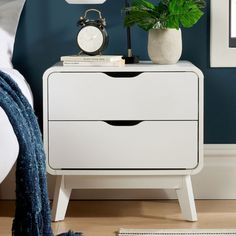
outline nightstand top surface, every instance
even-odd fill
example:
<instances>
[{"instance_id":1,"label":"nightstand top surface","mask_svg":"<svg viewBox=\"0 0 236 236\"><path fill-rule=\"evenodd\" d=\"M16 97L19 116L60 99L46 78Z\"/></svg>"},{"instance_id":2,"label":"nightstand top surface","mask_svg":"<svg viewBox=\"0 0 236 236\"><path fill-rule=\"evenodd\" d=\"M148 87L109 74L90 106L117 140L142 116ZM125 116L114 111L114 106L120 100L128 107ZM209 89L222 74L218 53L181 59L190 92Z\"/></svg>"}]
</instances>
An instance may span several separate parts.
<instances>
[{"instance_id":1,"label":"nightstand top surface","mask_svg":"<svg viewBox=\"0 0 236 236\"><path fill-rule=\"evenodd\" d=\"M180 61L176 64L170 65L163 65L153 64L149 61L141 61L140 63L136 64L127 64L124 66L119 67L103 66L63 66L62 62L59 62L50 68L49 68L47 72L49 73L58 72L111 72L194 72L202 76L202 72L195 66L190 62L186 61Z\"/></svg>"}]
</instances>

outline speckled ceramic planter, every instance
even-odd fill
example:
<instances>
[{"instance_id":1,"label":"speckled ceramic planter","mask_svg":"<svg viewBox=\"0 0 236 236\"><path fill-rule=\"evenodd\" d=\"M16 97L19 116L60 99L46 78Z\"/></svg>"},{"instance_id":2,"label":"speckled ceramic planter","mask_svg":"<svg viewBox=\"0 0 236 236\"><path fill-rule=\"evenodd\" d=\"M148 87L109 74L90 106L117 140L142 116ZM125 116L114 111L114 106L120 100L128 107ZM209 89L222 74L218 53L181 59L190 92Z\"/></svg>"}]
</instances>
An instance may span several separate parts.
<instances>
[{"instance_id":1,"label":"speckled ceramic planter","mask_svg":"<svg viewBox=\"0 0 236 236\"><path fill-rule=\"evenodd\" d=\"M177 63L181 56L182 52L182 37L181 30L171 29L152 29L149 31L148 40L148 54L153 63L160 64L173 64Z\"/></svg>"}]
</instances>

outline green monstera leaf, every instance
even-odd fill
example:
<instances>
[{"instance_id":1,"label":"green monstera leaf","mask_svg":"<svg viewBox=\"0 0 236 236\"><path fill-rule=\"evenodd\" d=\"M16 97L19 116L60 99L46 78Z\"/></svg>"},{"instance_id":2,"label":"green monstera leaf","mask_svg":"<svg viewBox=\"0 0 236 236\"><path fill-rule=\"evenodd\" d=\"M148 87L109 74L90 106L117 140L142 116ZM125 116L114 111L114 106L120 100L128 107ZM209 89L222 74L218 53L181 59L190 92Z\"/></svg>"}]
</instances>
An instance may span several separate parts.
<instances>
[{"instance_id":1,"label":"green monstera leaf","mask_svg":"<svg viewBox=\"0 0 236 236\"><path fill-rule=\"evenodd\" d=\"M136 0L132 2L132 6L125 9L128 14L126 15L125 20L124 22L125 26L132 26L135 24L136 24L141 28L147 31L155 25L158 20L157 16L156 7L155 5L145 0Z\"/></svg>"},{"instance_id":2,"label":"green monstera leaf","mask_svg":"<svg viewBox=\"0 0 236 236\"><path fill-rule=\"evenodd\" d=\"M168 8L169 10L169 16L167 20L167 28L174 28L178 29L180 26L181 23L183 27L188 28L192 27L199 20L203 14L203 13L195 2L194 0L171 0Z\"/></svg>"},{"instance_id":3,"label":"green monstera leaf","mask_svg":"<svg viewBox=\"0 0 236 236\"><path fill-rule=\"evenodd\" d=\"M204 13L201 9L205 7L205 0L160 0L157 5L154 4L146 0L134 0L131 6L125 9L126 13L127 13L124 21L124 25L127 26L137 25L141 28L147 31L153 28L160 29L173 28L178 29L181 27L189 28L196 24L201 17Z\"/></svg>"}]
</instances>

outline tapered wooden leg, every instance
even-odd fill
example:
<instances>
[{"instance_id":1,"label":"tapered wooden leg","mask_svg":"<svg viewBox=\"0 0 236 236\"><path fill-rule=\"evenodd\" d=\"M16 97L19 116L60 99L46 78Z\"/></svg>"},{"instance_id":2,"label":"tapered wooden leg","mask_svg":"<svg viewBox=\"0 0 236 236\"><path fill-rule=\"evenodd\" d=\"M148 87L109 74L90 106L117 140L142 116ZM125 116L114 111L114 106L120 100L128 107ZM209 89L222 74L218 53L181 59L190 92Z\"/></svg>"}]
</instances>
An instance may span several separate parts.
<instances>
[{"instance_id":1,"label":"tapered wooden leg","mask_svg":"<svg viewBox=\"0 0 236 236\"><path fill-rule=\"evenodd\" d=\"M183 181L182 186L178 189L176 190L180 206L184 219L186 219L188 221L197 221L197 216L194 198L191 180L191 178L188 174L187 176L183 176Z\"/></svg>"},{"instance_id":2,"label":"tapered wooden leg","mask_svg":"<svg viewBox=\"0 0 236 236\"><path fill-rule=\"evenodd\" d=\"M72 189L65 186L65 177L63 176L57 176L55 189L53 202L52 211L52 221L59 221L64 220L66 212L70 197Z\"/></svg>"}]
</instances>

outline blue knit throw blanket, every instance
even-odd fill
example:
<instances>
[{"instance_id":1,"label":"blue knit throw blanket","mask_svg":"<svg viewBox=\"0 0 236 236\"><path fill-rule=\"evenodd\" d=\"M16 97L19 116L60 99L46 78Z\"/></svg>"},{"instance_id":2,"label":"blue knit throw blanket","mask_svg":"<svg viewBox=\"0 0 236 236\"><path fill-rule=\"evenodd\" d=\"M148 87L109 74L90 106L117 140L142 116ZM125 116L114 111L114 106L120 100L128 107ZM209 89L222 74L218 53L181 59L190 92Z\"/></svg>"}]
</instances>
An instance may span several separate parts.
<instances>
[{"instance_id":1,"label":"blue knit throw blanket","mask_svg":"<svg viewBox=\"0 0 236 236\"><path fill-rule=\"evenodd\" d=\"M48 197L46 173L45 156L41 134L37 119L31 106L28 101L22 93L17 84L6 74L0 71L0 105L7 115L13 128L19 143L19 154L16 165L16 204L15 217L13 222L12 233L13 236L52 236L50 206ZM81 233L73 233L72 231L60 235L77 236L81 236Z\"/></svg>"}]
</instances>

